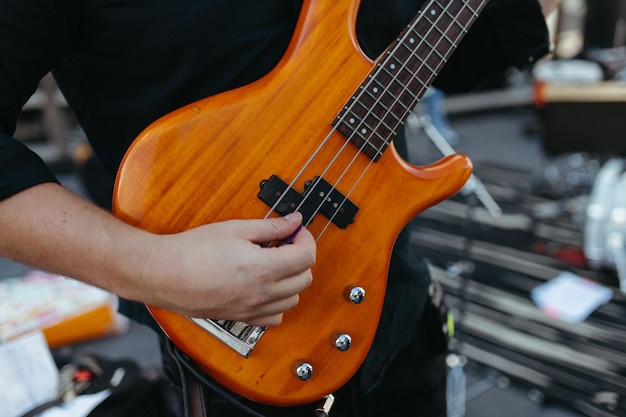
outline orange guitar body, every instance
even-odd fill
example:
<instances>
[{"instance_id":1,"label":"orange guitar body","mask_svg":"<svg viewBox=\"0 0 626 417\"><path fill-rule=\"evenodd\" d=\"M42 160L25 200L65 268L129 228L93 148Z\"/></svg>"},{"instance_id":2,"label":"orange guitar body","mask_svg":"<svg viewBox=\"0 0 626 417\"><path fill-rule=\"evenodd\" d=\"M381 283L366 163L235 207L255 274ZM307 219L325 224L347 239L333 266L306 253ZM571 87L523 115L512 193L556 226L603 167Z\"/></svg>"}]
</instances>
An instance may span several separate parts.
<instances>
[{"instance_id":1,"label":"orange guitar body","mask_svg":"<svg viewBox=\"0 0 626 417\"><path fill-rule=\"evenodd\" d=\"M427 167L414 167L402 160L391 146L376 163L370 160L329 125L374 65L359 49L354 31L359 0L306 0L298 26L285 56L273 71L255 83L190 104L155 121L136 139L122 163L115 188L114 211L120 219L143 229L162 234L174 233L209 223L233 219L265 218L271 208L257 197L262 181L277 175L302 193L304 181L322 175L359 208L353 223L341 229L319 214L307 227L317 239L318 249L313 284L301 294L299 305L285 314L282 325L267 330L248 358L243 357L185 317L150 305L149 310L170 339L212 377L226 387L254 401L277 405L294 405L316 401L340 387L358 370L371 346L383 304L390 253L398 232L418 213L459 191L471 173L471 164L466 157L456 154ZM305 382L294 377L293 364L304 360L314 366L313 376ZM352 348L342 353L331 344L331 336L339 331L352 337ZM344 295L346 287L362 286L366 292L365 302L353 305ZM316 151L325 138L327 143Z\"/></svg>"}]
</instances>

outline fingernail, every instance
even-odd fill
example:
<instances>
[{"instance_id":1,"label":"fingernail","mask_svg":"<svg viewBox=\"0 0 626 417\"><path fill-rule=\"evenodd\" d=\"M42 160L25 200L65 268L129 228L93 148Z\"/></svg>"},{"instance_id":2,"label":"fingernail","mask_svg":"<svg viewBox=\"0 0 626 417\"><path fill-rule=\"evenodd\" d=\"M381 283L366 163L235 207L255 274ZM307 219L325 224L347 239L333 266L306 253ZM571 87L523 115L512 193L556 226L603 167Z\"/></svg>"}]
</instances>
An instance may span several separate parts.
<instances>
[{"instance_id":1,"label":"fingernail","mask_svg":"<svg viewBox=\"0 0 626 417\"><path fill-rule=\"evenodd\" d=\"M291 212L284 216L285 219L288 220L293 220L295 218L296 214L295 213L297 212Z\"/></svg>"}]
</instances>

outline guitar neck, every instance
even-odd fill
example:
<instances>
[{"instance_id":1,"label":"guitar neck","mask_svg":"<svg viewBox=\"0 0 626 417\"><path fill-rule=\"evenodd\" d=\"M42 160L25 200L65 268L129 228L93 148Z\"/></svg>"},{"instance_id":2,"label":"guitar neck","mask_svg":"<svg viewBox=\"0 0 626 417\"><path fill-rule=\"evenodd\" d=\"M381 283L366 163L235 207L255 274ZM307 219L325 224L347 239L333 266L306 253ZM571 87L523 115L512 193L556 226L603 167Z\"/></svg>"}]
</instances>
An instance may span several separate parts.
<instances>
[{"instance_id":1,"label":"guitar neck","mask_svg":"<svg viewBox=\"0 0 626 417\"><path fill-rule=\"evenodd\" d=\"M381 156L463 38L489 0L430 0L423 5L419 12L398 37L383 53L370 73L333 122L332 125L375 162Z\"/></svg>"}]
</instances>

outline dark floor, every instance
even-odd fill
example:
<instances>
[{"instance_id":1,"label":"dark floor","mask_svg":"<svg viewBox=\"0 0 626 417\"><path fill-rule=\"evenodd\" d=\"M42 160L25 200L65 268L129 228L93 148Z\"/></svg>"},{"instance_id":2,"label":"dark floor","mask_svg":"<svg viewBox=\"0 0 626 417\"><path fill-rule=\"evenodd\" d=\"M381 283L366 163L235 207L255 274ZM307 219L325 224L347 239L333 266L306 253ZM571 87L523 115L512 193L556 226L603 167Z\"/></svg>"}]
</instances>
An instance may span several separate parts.
<instances>
[{"instance_id":1,"label":"dark floor","mask_svg":"<svg viewBox=\"0 0 626 417\"><path fill-rule=\"evenodd\" d=\"M541 170L545 160L541 147L541 141L535 136L526 134L529 124L534 119L530 109L518 108L510 110L477 114L452 119L452 126L460 137L460 143L455 149L468 155L477 163L494 162L529 171ZM483 367L472 365L466 367L467 375L466 409L465 417L530 417L575 417L579 414L557 404L548 404L540 402L541 394ZM121 336L108 338L86 343L106 355L114 358L131 357L144 367L158 367L159 361L155 335L145 327L133 324L127 332ZM421 130L416 129L410 144L411 158L415 161L424 161L438 156L438 152ZM0 258L0 278L22 276L28 268ZM66 173L61 176L63 182L71 188L82 192L81 184L73 173Z\"/></svg>"}]
</instances>

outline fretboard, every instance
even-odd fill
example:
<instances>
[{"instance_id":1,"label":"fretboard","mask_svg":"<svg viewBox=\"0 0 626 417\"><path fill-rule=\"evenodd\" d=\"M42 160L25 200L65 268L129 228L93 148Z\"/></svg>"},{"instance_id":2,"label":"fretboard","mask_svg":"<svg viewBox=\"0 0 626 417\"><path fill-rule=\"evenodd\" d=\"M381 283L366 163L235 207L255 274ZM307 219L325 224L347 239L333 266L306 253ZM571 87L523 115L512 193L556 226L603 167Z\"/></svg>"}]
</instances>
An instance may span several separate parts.
<instances>
[{"instance_id":1,"label":"fretboard","mask_svg":"<svg viewBox=\"0 0 626 417\"><path fill-rule=\"evenodd\" d=\"M370 73L332 123L334 127L344 135L365 154L375 161L381 156L463 38L489 0L427 0L416 16L381 56Z\"/></svg>"}]
</instances>

